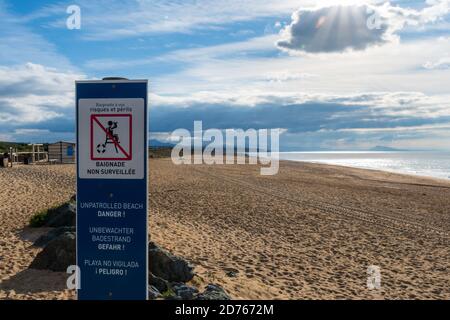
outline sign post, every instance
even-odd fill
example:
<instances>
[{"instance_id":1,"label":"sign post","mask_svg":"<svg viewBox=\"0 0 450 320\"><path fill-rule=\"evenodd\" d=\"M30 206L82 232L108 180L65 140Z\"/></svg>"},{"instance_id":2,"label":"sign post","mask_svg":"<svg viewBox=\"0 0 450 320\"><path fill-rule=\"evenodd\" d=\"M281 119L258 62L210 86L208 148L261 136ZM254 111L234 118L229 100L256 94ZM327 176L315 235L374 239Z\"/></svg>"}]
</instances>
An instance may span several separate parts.
<instances>
[{"instance_id":1,"label":"sign post","mask_svg":"<svg viewBox=\"0 0 450 320\"><path fill-rule=\"evenodd\" d=\"M148 267L147 164L147 80L136 80L116 79L118 80L76 81L77 157L77 263L81 287L77 289L78 299L85 300L91 299L100 300L106 299L135 300L147 299Z\"/></svg>"}]
</instances>

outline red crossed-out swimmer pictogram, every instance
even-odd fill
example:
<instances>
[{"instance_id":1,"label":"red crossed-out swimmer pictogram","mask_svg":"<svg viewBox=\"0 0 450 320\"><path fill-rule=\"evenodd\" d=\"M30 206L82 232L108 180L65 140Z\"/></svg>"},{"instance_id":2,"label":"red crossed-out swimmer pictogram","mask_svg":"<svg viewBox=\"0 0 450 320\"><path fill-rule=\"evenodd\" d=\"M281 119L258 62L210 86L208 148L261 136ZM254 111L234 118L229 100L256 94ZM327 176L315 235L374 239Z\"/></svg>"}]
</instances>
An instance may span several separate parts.
<instances>
[{"instance_id":1,"label":"red crossed-out swimmer pictogram","mask_svg":"<svg viewBox=\"0 0 450 320\"><path fill-rule=\"evenodd\" d=\"M132 114L92 114L90 118L90 155L91 160L124 160L122 161L132 160Z\"/></svg>"}]
</instances>

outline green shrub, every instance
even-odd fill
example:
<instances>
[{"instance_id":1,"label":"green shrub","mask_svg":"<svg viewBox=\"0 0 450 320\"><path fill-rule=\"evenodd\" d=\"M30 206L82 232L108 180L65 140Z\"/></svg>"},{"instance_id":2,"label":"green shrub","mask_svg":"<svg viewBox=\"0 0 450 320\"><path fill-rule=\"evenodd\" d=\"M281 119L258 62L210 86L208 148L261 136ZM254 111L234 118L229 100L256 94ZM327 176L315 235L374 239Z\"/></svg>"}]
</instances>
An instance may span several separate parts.
<instances>
[{"instance_id":1,"label":"green shrub","mask_svg":"<svg viewBox=\"0 0 450 320\"><path fill-rule=\"evenodd\" d=\"M68 204L70 202L67 202L60 204L41 211L32 216L29 222L29 226L34 228L41 227L43 226L48 219L49 214L53 213L58 210L61 207Z\"/></svg>"},{"instance_id":2,"label":"green shrub","mask_svg":"<svg viewBox=\"0 0 450 320\"><path fill-rule=\"evenodd\" d=\"M161 297L164 298L168 298L174 296L175 296L175 292L170 288L167 290L162 293L161 292Z\"/></svg>"},{"instance_id":3,"label":"green shrub","mask_svg":"<svg viewBox=\"0 0 450 320\"><path fill-rule=\"evenodd\" d=\"M43 226L46 220L47 220L48 212L49 214L48 210L44 210L44 211L39 212L33 216L31 218L29 222L29 226L34 228Z\"/></svg>"}]
</instances>

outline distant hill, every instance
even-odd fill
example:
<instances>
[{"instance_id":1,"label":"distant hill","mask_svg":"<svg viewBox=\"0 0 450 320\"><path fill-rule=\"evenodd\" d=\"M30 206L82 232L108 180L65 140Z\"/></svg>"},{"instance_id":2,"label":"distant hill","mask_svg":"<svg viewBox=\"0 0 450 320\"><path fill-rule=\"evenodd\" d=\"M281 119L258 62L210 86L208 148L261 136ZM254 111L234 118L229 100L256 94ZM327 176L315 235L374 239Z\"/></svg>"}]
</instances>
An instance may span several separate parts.
<instances>
[{"instance_id":1,"label":"distant hill","mask_svg":"<svg viewBox=\"0 0 450 320\"><path fill-rule=\"evenodd\" d=\"M174 147L174 144L162 142L158 140L152 139L150 139L148 143L149 147L159 148L163 147L166 148L170 148Z\"/></svg>"},{"instance_id":2,"label":"distant hill","mask_svg":"<svg viewBox=\"0 0 450 320\"><path fill-rule=\"evenodd\" d=\"M382 146L376 146L372 148L371 147L370 151L383 151L387 152L392 151L409 151L407 150L394 148L390 147Z\"/></svg>"}]
</instances>

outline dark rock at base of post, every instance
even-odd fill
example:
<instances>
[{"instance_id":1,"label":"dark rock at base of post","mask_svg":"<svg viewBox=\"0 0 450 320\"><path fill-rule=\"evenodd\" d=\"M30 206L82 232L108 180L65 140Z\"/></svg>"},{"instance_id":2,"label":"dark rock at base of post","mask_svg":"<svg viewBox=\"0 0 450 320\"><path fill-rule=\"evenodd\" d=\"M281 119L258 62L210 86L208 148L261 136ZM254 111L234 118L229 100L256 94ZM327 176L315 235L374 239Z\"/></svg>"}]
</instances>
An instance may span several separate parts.
<instances>
[{"instance_id":1,"label":"dark rock at base of post","mask_svg":"<svg viewBox=\"0 0 450 320\"><path fill-rule=\"evenodd\" d=\"M161 296L161 294L159 290L155 287L151 285L150 285L148 289L148 296L149 300L155 300Z\"/></svg>"},{"instance_id":2,"label":"dark rock at base of post","mask_svg":"<svg viewBox=\"0 0 450 320\"><path fill-rule=\"evenodd\" d=\"M221 286L214 284L208 284L204 292L197 295L194 299L195 300L231 300L230 296L229 296Z\"/></svg>"},{"instance_id":3,"label":"dark rock at base of post","mask_svg":"<svg viewBox=\"0 0 450 320\"><path fill-rule=\"evenodd\" d=\"M170 282L187 282L191 280L194 276L193 267L186 261L179 257L173 255L167 251L161 248L152 242L149 242L149 271L156 276L166 280Z\"/></svg>"},{"instance_id":4,"label":"dark rock at base of post","mask_svg":"<svg viewBox=\"0 0 450 320\"><path fill-rule=\"evenodd\" d=\"M74 226L70 226L72 227L60 227L52 230L48 232L48 233L41 236L32 244L35 246L42 247L46 246L49 242L58 237L66 232L70 232L75 233L76 231L76 227Z\"/></svg>"},{"instance_id":5,"label":"dark rock at base of post","mask_svg":"<svg viewBox=\"0 0 450 320\"><path fill-rule=\"evenodd\" d=\"M53 209L49 209L48 214L46 220L43 225L45 227L55 227L72 226L76 226L76 205L72 202L68 202L58 207Z\"/></svg>"},{"instance_id":6,"label":"dark rock at base of post","mask_svg":"<svg viewBox=\"0 0 450 320\"><path fill-rule=\"evenodd\" d=\"M198 294L198 289L194 287L187 285L183 283L173 283L171 287L176 296L180 298L182 300L191 300L195 298L196 294Z\"/></svg>"},{"instance_id":7,"label":"dark rock at base of post","mask_svg":"<svg viewBox=\"0 0 450 320\"><path fill-rule=\"evenodd\" d=\"M149 285L150 285L156 288L159 292L163 292L167 291L169 287L169 283L165 280L161 278L154 275L153 273L149 272Z\"/></svg>"},{"instance_id":8,"label":"dark rock at base of post","mask_svg":"<svg viewBox=\"0 0 450 320\"><path fill-rule=\"evenodd\" d=\"M48 269L54 271L65 272L68 266L76 264L76 237L74 232L65 232L56 238L50 241L40 253L36 257L31 264L29 268L38 269Z\"/></svg>"}]
</instances>

